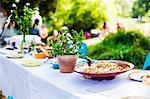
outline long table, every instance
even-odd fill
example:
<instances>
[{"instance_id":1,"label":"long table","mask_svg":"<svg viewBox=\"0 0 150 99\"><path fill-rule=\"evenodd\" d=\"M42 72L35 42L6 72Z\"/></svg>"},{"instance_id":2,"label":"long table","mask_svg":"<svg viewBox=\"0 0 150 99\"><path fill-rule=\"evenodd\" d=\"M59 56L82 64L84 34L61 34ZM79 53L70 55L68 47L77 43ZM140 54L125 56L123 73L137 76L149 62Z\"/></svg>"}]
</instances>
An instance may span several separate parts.
<instances>
[{"instance_id":1,"label":"long table","mask_svg":"<svg viewBox=\"0 0 150 99\"><path fill-rule=\"evenodd\" d=\"M27 59L34 59L34 57L29 55L27 55L23 58L17 59L12 59L6 58L6 56L0 54L0 86L2 89L3 93L7 96L13 96L14 99L120 99L121 97L130 96L149 96L150 98L150 87L145 85L141 82L133 81L128 78L128 75L131 71L118 75L115 79L106 81L96 81L88 79L83 78L81 74L75 73L60 73L58 69L53 69L51 64L49 63L51 62L44 63L45 59L41 60L39 58L39 61L43 61L42 65L38 67L25 67L21 64L22 60Z\"/></svg>"}]
</instances>

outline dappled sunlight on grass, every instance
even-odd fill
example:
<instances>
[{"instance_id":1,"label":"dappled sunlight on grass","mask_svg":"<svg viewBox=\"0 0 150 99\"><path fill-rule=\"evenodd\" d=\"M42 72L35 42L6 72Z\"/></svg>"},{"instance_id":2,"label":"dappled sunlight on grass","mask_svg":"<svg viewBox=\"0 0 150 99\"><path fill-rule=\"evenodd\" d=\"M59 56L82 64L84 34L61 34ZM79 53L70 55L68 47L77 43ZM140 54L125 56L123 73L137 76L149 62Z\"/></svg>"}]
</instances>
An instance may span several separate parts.
<instances>
[{"instance_id":1,"label":"dappled sunlight on grass","mask_svg":"<svg viewBox=\"0 0 150 99\"><path fill-rule=\"evenodd\" d=\"M149 29L150 25L150 22L137 22L139 21L135 18L111 18L109 21L110 25L110 29L112 32L116 32L116 23L119 22L123 24L126 30L138 30L144 33L145 36L149 36L150 38L150 27Z\"/></svg>"}]
</instances>

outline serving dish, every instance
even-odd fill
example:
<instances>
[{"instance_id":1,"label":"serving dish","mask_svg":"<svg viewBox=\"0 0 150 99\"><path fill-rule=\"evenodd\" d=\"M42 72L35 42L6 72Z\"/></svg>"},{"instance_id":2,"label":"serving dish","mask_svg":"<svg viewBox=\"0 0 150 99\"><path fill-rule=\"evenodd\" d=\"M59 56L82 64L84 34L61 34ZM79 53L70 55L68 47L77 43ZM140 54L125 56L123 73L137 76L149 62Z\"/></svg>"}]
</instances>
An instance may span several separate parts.
<instances>
[{"instance_id":1,"label":"serving dish","mask_svg":"<svg viewBox=\"0 0 150 99\"><path fill-rule=\"evenodd\" d=\"M123 68L120 70L112 72L114 71L107 72L103 72L102 69L103 70L102 68L101 70L102 72L97 72L99 73L95 72L88 72L86 71L88 67L89 68L94 68L91 66L96 66L94 65L99 63L97 62L92 63L90 67L88 65L85 61L84 63L79 62L79 64L77 64L74 70L76 72L83 75L84 79L85 78L96 80L110 80L115 78L116 75L117 77L117 75L128 71L134 68L134 65L132 63L124 61L118 60L100 60L99 62L105 61L106 62L111 64L112 65L117 64L115 65L120 66ZM106 68L108 68L107 66ZM105 70L105 67L104 69Z\"/></svg>"}]
</instances>

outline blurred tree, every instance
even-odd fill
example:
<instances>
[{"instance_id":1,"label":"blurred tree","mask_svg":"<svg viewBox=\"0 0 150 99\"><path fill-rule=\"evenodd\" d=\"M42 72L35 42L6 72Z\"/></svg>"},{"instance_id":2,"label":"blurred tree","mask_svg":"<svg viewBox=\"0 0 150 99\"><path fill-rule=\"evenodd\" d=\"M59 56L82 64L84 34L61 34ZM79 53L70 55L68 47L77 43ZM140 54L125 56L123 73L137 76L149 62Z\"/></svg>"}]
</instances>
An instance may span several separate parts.
<instances>
[{"instance_id":1,"label":"blurred tree","mask_svg":"<svg viewBox=\"0 0 150 99\"><path fill-rule=\"evenodd\" d=\"M120 16L126 17L130 16L130 14L132 11L133 4L133 0L114 0L114 5L116 5L117 10L118 14L117 12L118 16Z\"/></svg>"},{"instance_id":2,"label":"blurred tree","mask_svg":"<svg viewBox=\"0 0 150 99\"><path fill-rule=\"evenodd\" d=\"M105 12L105 7L102 2L101 0L69 0L58 0L57 5L56 12L54 13L50 13L50 21L51 25L50 30L52 31L54 28L59 29L60 29L61 26L65 25L72 29L80 30L81 28L87 31L88 31L93 28L97 28L96 27L103 24L103 22L107 20L107 18Z\"/></svg>"},{"instance_id":3,"label":"blurred tree","mask_svg":"<svg viewBox=\"0 0 150 99\"><path fill-rule=\"evenodd\" d=\"M136 0L134 3L132 14L132 17L137 17L135 18L140 17L142 19L143 16L147 14L150 10L150 0Z\"/></svg>"},{"instance_id":4,"label":"blurred tree","mask_svg":"<svg viewBox=\"0 0 150 99\"><path fill-rule=\"evenodd\" d=\"M0 1L0 13L2 10L2 4L1 0Z\"/></svg>"},{"instance_id":5,"label":"blurred tree","mask_svg":"<svg viewBox=\"0 0 150 99\"><path fill-rule=\"evenodd\" d=\"M88 31L93 28L100 27L104 23L102 22L107 21L107 18L105 12L105 6L102 2L102 0L17 0L17 3L16 0L3 0L2 3L5 10L10 13L11 5L11 4L15 2L16 5L20 8L22 8L24 4L28 2L31 4L31 8L36 7L38 6L40 10L41 16L44 16L44 21L48 23L50 28L49 30L51 31L54 29L60 29L61 26L65 25L72 29L80 30L82 28L87 31Z\"/></svg>"},{"instance_id":6,"label":"blurred tree","mask_svg":"<svg viewBox=\"0 0 150 99\"><path fill-rule=\"evenodd\" d=\"M25 5L25 3L30 3L32 8L37 7L39 7L41 15L43 16L47 16L49 14L47 13L51 11L54 12L55 11L57 0L2 0L2 4L5 10L9 13L10 13L11 8L11 4L14 3L20 8L23 8L23 5Z\"/></svg>"}]
</instances>

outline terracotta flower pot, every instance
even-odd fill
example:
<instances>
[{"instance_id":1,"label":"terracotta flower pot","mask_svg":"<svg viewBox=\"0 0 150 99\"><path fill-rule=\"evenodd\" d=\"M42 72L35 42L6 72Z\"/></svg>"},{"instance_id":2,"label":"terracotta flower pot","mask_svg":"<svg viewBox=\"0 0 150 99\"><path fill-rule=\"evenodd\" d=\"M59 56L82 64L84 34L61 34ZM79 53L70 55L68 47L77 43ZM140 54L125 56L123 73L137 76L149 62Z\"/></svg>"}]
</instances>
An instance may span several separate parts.
<instances>
[{"instance_id":1,"label":"terracotta flower pot","mask_svg":"<svg viewBox=\"0 0 150 99\"><path fill-rule=\"evenodd\" d=\"M76 55L65 55L61 56L59 55L57 56L58 62L60 66L59 69L60 67L60 72L65 73L72 73L76 64L76 63L78 56Z\"/></svg>"}]
</instances>

